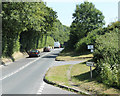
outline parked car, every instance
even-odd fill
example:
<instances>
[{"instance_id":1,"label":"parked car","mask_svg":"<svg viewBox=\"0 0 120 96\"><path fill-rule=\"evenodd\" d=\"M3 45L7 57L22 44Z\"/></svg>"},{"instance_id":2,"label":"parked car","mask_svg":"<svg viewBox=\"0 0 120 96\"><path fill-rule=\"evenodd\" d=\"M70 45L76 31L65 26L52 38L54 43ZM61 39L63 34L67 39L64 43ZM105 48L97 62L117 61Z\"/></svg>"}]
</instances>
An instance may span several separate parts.
<instances>
[{"instance_id":1,"label":"parked car","mask_svg":"<svg viewBox=\"0 0 120 96\"><path fill-rule=\"evenodd\" d=\"M58 42L54 42L54 48L60 48L60 43Z\"/></svg>"},{"instance_id":2,"label":"parked car","mask_svg":"<svg viewBox=\"0 0 120 96\"><path fill-rule=\"evenodd\" d=\"M43 50L43 52L50 52L50 47L44 47Z\"/></svg>"},{"instance_id":3,"label":"parked car","mask_svg":"<svg viewBox=\"0 0 120 96\"><path fill-rule=\"evenodd\" d=\"M39 57L40 55L40 51L36 49L32 50L28 53L29 57L34 57L35 56Z\"/></svg>"}]
</instances>

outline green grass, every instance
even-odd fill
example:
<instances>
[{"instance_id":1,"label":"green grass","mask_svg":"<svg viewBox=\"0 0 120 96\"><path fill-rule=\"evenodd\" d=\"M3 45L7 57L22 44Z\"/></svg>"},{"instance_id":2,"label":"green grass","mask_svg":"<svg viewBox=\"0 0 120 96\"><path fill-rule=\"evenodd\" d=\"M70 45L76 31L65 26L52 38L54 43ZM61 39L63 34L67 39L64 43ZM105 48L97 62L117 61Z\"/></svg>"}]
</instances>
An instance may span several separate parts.
<instances>
[{"instance_id":1,"label":"green grass","mask_svg":"<svg viewBox=\"0 0 120 96\"><path fill-rule=\"evenodd\" d=\"M120 96L120 90L118 89L112 88L114 87L109 87L98 81L101 81L99 80L99 76L97 76L97 70L96 72L95 67L92 67L93 71L92 70L93 76L92 80L90 77L90 67L88 66L86 66L86 62L83 63L77 64L73 65L73 66L70 72L71 77L71 81L70 81L68 80L67 73L71 65L65 65L61 66L53 67L48 71L46 77L48 80L56 83L62 85L70 86L72 88L77 88L81 90L86 91L93 94L119 94ZM67 52L63 51L58 55L60 56L56 57L56 60L65 61L75 60L75 61L77 60L92 61L93 55L94 54L87 53L83 54L79 54L72 52ZM71 82L73 83L71 84L70 82Z\"/></svg>"},{"instance_id":2,"label":"green grass","mask_svg":"<svg viewBox=\"0 0 120 96\"><path fill-rule=\"evenodd\" d=\"M59 55L59 56L56 57L56 60L61 61L68 61L81 60L91 60L89 59L93 58L93 54L90 53L80 54L72 52L66 52L62 51Z\"/></svg>"},{"instance_id":3,"label":"green grass","mask_svg":"<svg viewBox=\"0 0 120 96\"><path fill-rule=\"evenodd\" d=\"M79 88L81 90L89 92L95 94L120 94L120 90L118 89L117 89L110 87L107 86L102 83L98 82L97 77L98 77L95 70L94 69L95 69L93 66L92 70L93 69L93 79L90 78L90 71L89 73L90 69L88 65L87 67L85 62L83 63L73 65L72 69L71 70L71 80L73 84L72 85L70 84L67 76L67 72L71 65L66 65L53 67L50 69L49 70L47 73L45 78L50 81L57 83L57 84L69 86L74 88L75 87Z\"/></svg>"},{"instance_id":4,"label":"green grass","mask_svg":"<svg viewBox=\"0 0 120 96\"><path fill-rule=\"evenodd\" d=\"M45 78L50 81L52 81L58 84L61 84L68 85L67 70L68 72L69 66L72 66L70 65L64 65L62 66L57 66L53 67L50 69L49 70Z\"/></svg>"},{"instance_id":5,"label":"green grass","mask_svg":"<svg viewBox=\"0 0 120 96\"><path fill-rule=\"evenodd\" d=\"M90 71L89 71L90 69L87 65L86 67L86 63L81 63L79 64L74 65L71 71L72 82L74 82L74 85L81 89L86 90L93 93L93 94L97 94L95 93L100 94L120 94L120 90L110 87L107 86L102 83L98 82L98 77L96 71L94 67L92 68L93 70L92 74L93 72L93 77L91 80L90 75Z\"/></svg>"}]
</instances>

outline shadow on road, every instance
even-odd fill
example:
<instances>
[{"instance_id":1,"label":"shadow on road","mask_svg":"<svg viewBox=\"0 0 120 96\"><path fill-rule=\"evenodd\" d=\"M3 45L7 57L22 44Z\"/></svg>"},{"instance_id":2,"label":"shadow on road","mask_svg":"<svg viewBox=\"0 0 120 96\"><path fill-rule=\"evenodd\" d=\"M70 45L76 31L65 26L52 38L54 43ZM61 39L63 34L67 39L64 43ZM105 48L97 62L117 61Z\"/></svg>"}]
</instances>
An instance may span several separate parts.
<instances>
[{"instance_id":1,"label":"shadow on road","mask_svg":"<svg viewBox=\"0 0 120 96\"><path fill-rule=\"evenodd\" d=\"M44 58L56 58L56 56L43 56L45 57L41 57Z\"/></svg>"},{"instance_id":2,"label":"shadow on road","mask_svg":"<svg viewBox=\"0 0 120 96\"><path fill-rule=\"evenodd\" d=\"M55 53L51 55L55 55L58 56L60 54L58 53Z\"/></svg>"},{"instance_id":3,"label":"shadow on road","mask_svg":"<svg viewBox=\"0 0 120 96\"><path fill-rule=\"evenodd\" d=\"M29 56L25 58L39 58L37 56L33 56L29 57Z\"/></svg>"}]
</instances>

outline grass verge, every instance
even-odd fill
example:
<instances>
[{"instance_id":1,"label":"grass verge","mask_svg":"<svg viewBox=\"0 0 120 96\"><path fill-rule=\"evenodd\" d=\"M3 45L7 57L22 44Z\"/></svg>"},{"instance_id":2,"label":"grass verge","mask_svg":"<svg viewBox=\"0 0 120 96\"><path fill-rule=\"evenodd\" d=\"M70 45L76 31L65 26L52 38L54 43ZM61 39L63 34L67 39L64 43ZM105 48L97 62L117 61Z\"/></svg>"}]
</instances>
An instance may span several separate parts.
<instances>
[{"instance_id":1,"label":"grass verge","mask_svg":"<svg viewBox=\"0 0 120 96\"><path fill-rule=\"evenodd\" d=\"M84 54L80 54L72 52L66 52L62 51L59 55L59 56L56 57L56 60L59 61L72 61L76 60L74 61L79 60L84 60L82 59L87 60L91 60L89 59L93 58L93 54L89 53Z\"/></svg>"},{"instance_id":2,"label":"grass verge","mask_svg":"<svg viewBox=\"0 0 120 96\"><path fill-rule=\"evenodd\" d=\"M57 66L50 68L46 74L45 80L46 79L53 82L57 84L59 84L62 85L60 84L68 86L69 84L68 85L67 73L66 75L68 68L69 70L70 65L65 65L61 66Z\"/></svg>"},{"instance_id":3,"label":"grass verge","mask_svg":"<svg viewBox=\"0 0 120 96\"><path fill-rule=\"evenodd\" d=\"M77 90L80 90L88 92L94 94L108 94L106 95L113 94L119 94L120 96L120 90L118 89L114 89L116 88L109 87L97 81L97 75L95 70L94 69L96 68L93 68L93 79L90 79L90 74L89 70L90 70L88 66L87 67L85 62L83 63L73 65L73 67L72 67L70 72L71 80L68 79L67 74L68 71L71 65L68 65L58 66L50 68L46 74L45 79L47 79L49 81L54 82L57 86L57 84L59 85L63 85L68 86L72 88L77 88ZM79 91L78 92L79 94Z\"/></svg>"}]
</instances>

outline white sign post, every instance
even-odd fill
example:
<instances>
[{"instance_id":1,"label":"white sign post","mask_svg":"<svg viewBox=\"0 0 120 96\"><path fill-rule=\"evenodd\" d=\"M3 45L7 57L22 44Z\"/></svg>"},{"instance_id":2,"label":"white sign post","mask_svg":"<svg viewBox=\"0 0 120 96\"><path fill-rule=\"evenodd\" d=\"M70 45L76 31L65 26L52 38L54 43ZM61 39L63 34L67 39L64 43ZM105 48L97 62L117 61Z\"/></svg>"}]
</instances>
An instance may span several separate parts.
<instances>
[{"instance_id":1,"label":"white sign post","mask_svg":"<svg viewBox=\"0 0 120 96\"><path fill-rule=\"evenodd\" d=\"M94 62L86 62L86 65L89 66L90 66L90 74L92 80L92 67L94 66ZM94 46L92 45L88 45L88 49L91 49L91 52L93 52Z\"/></svg>"},{"instance_id":2,"label":"white sign post","mask_svg":"<svg viewBox=\"0 0 120 96\"><path fill-rule=\"evenodd\" d=\"M86 65L89 66L90 66L90 74L92 80L92 67L94 66L94 62L86 62Z\"/></svg>"},{"instance_id":3,"label":"white sign post","mask_svg":"<svg viewBox=\"0 0 120 96\"><path fill-rule=\"evenodd\" d=\"M91 49L91 52L93 52L94 46L92 45L88 45L88 49Z\"/></svg>"}]
</instances>

